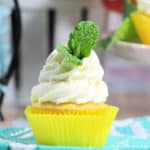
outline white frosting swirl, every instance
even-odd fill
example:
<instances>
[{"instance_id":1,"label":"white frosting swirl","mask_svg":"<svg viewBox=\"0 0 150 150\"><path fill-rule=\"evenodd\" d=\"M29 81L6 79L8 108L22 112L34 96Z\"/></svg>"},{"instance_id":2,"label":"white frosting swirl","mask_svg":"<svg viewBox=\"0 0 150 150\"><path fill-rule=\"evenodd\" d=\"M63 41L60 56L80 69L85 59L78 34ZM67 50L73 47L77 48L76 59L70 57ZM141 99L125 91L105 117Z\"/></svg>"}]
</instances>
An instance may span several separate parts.
<instances>
[{"instance_id":1,"label":"white frosting swirl","mask_svg":"<svg viewBox=\"0 0 150 150\"><path fill-rule=\"evenodd\" d=\"M37 86L33 87L31 94L31 98L33 102L35 101L40 103L42 102L46 102L63 103L69 102L78 103L78 104L83 103L92 102L97 103L106 101L108 95L108 91L107 86L102 80L103 75L104 73L103 69L100 64L99 60L95 52L93 50L89 58L84 58L82 66L76 67L71 66L73 65L68 65L64 63L64 59L62 55L60 54L55 50L48 58L45 65L40 73L39 80L40 83Z\"/></svg>"},{"instance_id":2,"label":"white frosting swirl","mask_svg":"<svg viewBox=\"0 0 150 150\"><path fill-rule=\"evenodd\" d=\"M138 6L138 10L142 11L147 14L150 15L150 0L138 0L137 2Z\"/></svg>"}]
</instances>

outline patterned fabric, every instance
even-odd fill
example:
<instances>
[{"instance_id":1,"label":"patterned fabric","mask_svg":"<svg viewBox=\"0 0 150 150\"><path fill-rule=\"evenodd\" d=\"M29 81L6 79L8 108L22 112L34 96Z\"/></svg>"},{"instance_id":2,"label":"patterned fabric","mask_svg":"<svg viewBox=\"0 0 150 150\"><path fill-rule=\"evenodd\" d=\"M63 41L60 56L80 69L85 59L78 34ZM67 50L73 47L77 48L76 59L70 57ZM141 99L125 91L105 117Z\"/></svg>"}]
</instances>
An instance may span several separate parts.
<instances>
[{"instance_id":1,"label":"patterned fabric","mask_svg":"<svg viewBox=\"0 0 150 150\"><path fill-rule=\"evenodd\" d=\"M10 23L9 21L10 9L0 5L0 78L2 78L6 72L11 59L10 46ZM0 84L0 90L6 91L6 87L5 86Z\"/></svg>"},{"instance_id":2,"label":"patterned fabric","mask_svg":"<svg viewBox=\"0 0 150 150\"><path fill-rule=\"evenodd\" d=\"M106 144L103 148L90 148L70 147L52 146L48 146L40 145L36 144L33 134L30 128L0 128L0 150L28 150L150 150L150 117L147 117L143 118L137 118L124 120L120 121L116 121L113 126L109 137Z\"/></svg>"}]
</instances>

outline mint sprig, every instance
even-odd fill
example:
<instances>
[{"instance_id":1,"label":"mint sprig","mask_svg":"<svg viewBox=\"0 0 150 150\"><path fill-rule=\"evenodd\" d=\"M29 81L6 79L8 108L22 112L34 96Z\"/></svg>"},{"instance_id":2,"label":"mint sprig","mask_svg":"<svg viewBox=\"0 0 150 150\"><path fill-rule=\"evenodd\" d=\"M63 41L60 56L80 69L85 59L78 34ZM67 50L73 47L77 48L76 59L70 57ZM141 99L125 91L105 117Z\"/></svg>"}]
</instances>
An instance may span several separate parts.
<instances>
[{"instance_id":1,"label":"mint sprig","mask_svg":"<svg viewBox=\"0 0 150 150\"><path fill-rule=\"evenodd\" d=\"M88 57L90 55L91 51L91 49L95 46L97 38L98 38L99 33L99 29L97 25L93 22L89 21L83 21L79 23L74 29L70 35L68 43L68 45L73 55L78 56L76 57L81 58Z\"/></svg>"},{"instance_id":2,"label":"mint sprig","mask_svg":"<svg viewBox=\"0 0 150 150\"><path fill-rule=\"evenodd\" d=\"M65 62L68 63L75 64L73 65L79 66L77 65L82 65L82 61L75 56L74 56L69 52L69 48L63 45L61 45L57 47L57 51L62 54L65 58Z\"/></svg>"},{"instance_id":3,"label":"mint sprig","mask_svg":"<svg viewBox=\"0 0 150 150\"><path fill-rule=\"evenodd\" d=\"M97 39L99 34L99 29L97 25L94 22L90 21L83 21L78 24L77 24L73 30L70 34L67 46L62 45L58 47L57 48L58 52L62 54L64 57L67 63L69 63L77 66L82 65L82 62L83 58L88 57L90 54L92 49L96 44Z\"/></svg>"}]
</instances>

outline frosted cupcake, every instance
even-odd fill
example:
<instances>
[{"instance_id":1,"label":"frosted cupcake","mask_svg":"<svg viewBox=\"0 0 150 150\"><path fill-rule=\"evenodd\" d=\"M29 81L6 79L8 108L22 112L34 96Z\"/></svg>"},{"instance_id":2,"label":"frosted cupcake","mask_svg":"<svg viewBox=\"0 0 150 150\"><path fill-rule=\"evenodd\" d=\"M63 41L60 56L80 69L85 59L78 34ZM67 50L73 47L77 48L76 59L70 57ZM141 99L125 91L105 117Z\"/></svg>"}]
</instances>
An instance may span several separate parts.
<instances>
[{"instance_id":1,"label":"frosted cupcake","mask_svg":"<svg viewBox=\"0 0 150 150\"><path fill-rule=\"evenodd\" d=\"M136 28L138 34L142 42L142 43L150 45L150 0L139 0L137 1L138 11L135 12L131 14L132 19Z\"/></svg>"},{"instance_id":2,"label":"frosted cupcake","mask_svg":"<svg viewBox=\"0 0 150 150\"><path fill-rule=\"evenodd\" d=\"M102 80L104 72L102 67L96 54L92 49L95 45L97 38L99 34L98 26L94 23L89 21L83 21L78 24L74 29L70 35L69 40L67 46L62 45L57 47L47 59L46 63L40 73L39 80L39 84L33 87L31 94L32 105L26 108L25 113L29 122L31 126L36 139L39 144L51 145L68 146L77 146L96 147L100 147L104 145L108 136L113 121L118 111L118 108L105 104L108 94L108 89L106 83Z\"/></svg>"}]
</instances>

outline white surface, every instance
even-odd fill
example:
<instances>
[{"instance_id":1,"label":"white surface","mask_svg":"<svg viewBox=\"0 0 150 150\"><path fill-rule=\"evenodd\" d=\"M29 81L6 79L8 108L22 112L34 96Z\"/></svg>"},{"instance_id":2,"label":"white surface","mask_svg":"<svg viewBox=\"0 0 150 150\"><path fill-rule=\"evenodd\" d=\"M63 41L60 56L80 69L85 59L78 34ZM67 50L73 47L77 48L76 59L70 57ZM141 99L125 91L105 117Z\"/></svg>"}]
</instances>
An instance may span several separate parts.
<instances>
[{"instance_id":1,"label":"white surface","mask_svg":"<svg viewBox=\"0 0 150 150\"><path fill-rule=\"evenodd\" d=\"M123 58L133 61L144 64L149 64L150 66L150 46L145 45L141 44L130 43L126 42L117 42L119 43L115 44L111 50L114 54Z\"/></svg>"}]
</instances>

